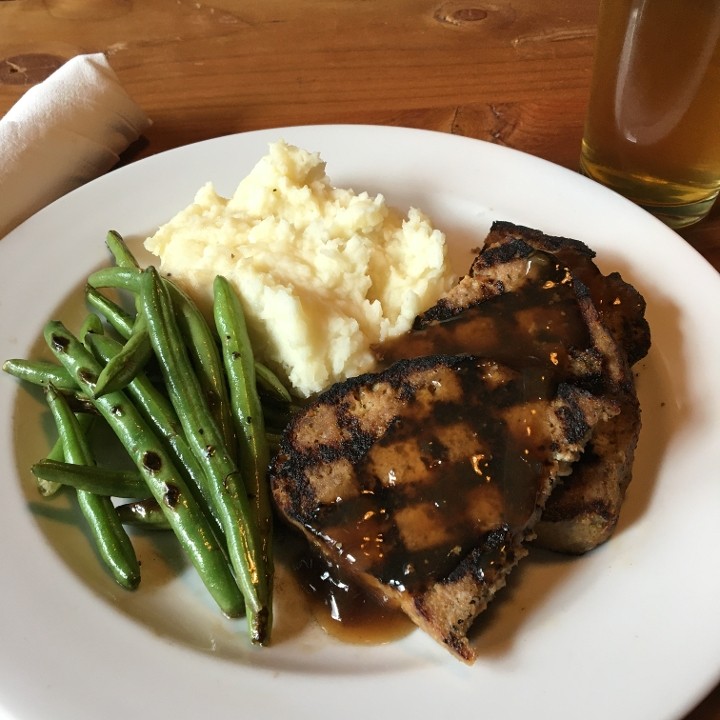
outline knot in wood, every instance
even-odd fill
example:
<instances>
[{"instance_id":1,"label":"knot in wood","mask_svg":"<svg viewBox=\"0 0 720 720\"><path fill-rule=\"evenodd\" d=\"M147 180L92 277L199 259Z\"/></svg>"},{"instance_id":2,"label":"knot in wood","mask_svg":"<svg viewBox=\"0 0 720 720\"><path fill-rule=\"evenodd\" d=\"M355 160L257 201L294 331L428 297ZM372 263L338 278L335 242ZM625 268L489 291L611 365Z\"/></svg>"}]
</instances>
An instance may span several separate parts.
<instances>
[{"instance_id":1,"label":"knot in wood","mask_svg":"<svg viewBox=\"0 0 720 720\"><path fill-rule=\"evenodd\" d=\"M438 21L445 24L457 26L464 26L481 21L488 17L488 11L482 8L456 2L448 2L441 5L434 13L434 18Z\"/></svg>"}]
</instances>

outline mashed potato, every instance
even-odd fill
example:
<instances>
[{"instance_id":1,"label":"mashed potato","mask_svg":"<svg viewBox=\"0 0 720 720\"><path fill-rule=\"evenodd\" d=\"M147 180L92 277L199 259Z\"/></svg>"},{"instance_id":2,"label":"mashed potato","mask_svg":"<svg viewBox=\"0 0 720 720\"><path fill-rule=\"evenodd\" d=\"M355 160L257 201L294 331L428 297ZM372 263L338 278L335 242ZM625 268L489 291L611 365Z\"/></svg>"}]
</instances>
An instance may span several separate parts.
<instances>
[{"instance_id":1,"label":"mashed potato","mask_svg":"<svg viewBox=\"0 0 720 720\"><path fill-rule=\"evenodd\" d=\"M210 307L214 276L223 274L239 292L257 357L278 372L296 394L305 398L335 382L372 369L372 344L408 331L416 315L431 305L452 282L444 236L419 209L410 209L406 218L387 205L383 196L333 187L325 173L325 164L318 155L278 141L239 185L231 199L220 197L210 183L201 188L192 203L145 241L146 248L160 258L159 271L170 276L206 309Z\"/></svg>"}]
</instances>

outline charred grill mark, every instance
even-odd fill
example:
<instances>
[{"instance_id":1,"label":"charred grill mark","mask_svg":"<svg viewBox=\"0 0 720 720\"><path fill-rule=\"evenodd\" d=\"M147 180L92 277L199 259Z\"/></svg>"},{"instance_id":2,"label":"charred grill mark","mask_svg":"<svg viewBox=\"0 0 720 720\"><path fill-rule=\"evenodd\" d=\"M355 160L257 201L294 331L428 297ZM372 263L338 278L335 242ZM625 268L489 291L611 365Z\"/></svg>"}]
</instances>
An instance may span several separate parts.
<instances>
[{"instance_id":1,"label":"charred grill mark","mask_svg":"<svg viewBox=\"0 0 720 720\"><path fill-rule=\"evenodd\" d=\"M489 247L483 252L481 256L483 264L487 266L504 265L517 259L530 257L536 250L522 238L518 238L516 242Z\"/></svg>"},{"instance_id":2,"label":"charred grill mark","mask_svg":"<svg viewBox=\"0 0 720 720\"><path fill-rule=\"evenodd\" d=\"M438 301L435 305L423 314L415 318L413 325L413 330L417 331L422 329L432 322L444 319L455 315L462 312L463 308L454 305L444 298Z\"/></svg>"},{"instance_id":3,"label":"charred grill mark","mask_svg":"<svg viewBox=\"0 0 720 720\"><path fill-rule=\"evenodd\" d=\"M272 479L272 489L276 498L282 498L281 509L290 517L304 524L308 522L314 517L317 506L317 500L311 484L307 480L304 468L288 463L281 468L281 473Z\"/></svg>"},{"instance_id":4,"label":"charred grill mark","mask_svg":"<svg viewBox=\"0 0 720 720\"><path fill-rule=\"evenodd\" d=\"M591 428L587 421L585 413L578 403L577 396L580 391L564 383L558 387L558 396L566 401L566 404L558 408L557 413L563 424L563 434L571 444L577 444L584 443L589 433Z\"/></svg>"},{"instance_id":5,"label":"charred grill mark","mask_svg":"<svg viewBox=\"0 0 720 720\"><path fill-rule=\"evenodd\" d=\"M445 583L454 583L467 574L471 575L480 582L493 581L492 575L505 565L518 541L517 534L512 532L507 525L503 525L488 532L478 540L477 544L447 576L441 580Z\"/></svg>"}]
</instances>

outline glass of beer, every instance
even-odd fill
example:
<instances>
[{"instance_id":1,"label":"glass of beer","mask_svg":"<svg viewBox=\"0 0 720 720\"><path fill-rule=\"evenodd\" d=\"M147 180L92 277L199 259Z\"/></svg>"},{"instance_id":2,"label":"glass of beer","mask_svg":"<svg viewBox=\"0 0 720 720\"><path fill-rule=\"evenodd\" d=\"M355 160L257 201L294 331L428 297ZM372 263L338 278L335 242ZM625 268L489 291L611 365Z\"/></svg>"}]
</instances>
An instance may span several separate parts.
<instances>
[{"instance_id":1,"label":"glass of beer","mask_svg":"<svg viewBox=\"0 0 720 720\"><path fill-rule=\"evenodd\" d=\"M601 0L591 94L581 153L581 172L632 200L675 228L687 226L704 218L720 192L720 0Z\"/></svg>"}]
</instances>

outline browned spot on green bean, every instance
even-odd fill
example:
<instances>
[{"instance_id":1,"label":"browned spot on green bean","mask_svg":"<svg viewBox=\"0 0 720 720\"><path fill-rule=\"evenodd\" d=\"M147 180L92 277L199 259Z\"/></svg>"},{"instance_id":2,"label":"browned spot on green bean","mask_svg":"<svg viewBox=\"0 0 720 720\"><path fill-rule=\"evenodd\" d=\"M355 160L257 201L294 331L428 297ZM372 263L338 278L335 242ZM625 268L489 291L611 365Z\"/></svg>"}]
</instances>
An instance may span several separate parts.
<instances>
[{"instance_id":1,"label":"browned spot on green bean","mask_svg":"<svg viewBox=\"0 0 720 720\"><path fill-rule=\"evenodd\" d=\"M51 339L52 346L56 351L61 352L66 352L68 347L69 343L67 339L61 336L57 335L53 335Z\"/></svg>"},{"instance_id":2,"label":"browned spot on green bean","mask_svg":"<svg viewBox=\"0 0 720 720\"><path fill-rule=\"evenodd\" d=\"M168 507L173 508L177 506L180 500L181 496L181 492L177 486L172 484L167 484L167 489L163 499L165 503Z\"/></svg>"},{"instance_id":3,"label":"browned spot on green bean","mask_svg":"<svg viewBox=\"0 0 720 720\"><path fill-rule=\"evenodd\" d=\"M162 461L160 457L157 453L151 452L147 452L143 455L142 462L144 467L151 472L155 473L159 472L162 468Z\"/></svg>"},{"instance_id":4,"label":"browned spot on green bean","mask_svg":"<svg viewBox=\"0 0 720 720\"><path fill-rule=\"evenodd\" d=\"M97 382L97 374L86 368L82 368L77 371L77 376L81 382L93 385Z\"/></svg>"}]
</instances>

